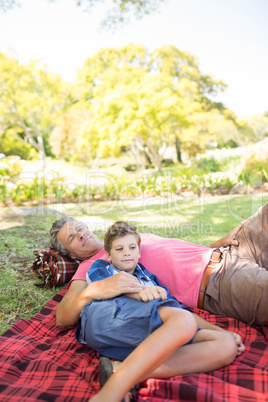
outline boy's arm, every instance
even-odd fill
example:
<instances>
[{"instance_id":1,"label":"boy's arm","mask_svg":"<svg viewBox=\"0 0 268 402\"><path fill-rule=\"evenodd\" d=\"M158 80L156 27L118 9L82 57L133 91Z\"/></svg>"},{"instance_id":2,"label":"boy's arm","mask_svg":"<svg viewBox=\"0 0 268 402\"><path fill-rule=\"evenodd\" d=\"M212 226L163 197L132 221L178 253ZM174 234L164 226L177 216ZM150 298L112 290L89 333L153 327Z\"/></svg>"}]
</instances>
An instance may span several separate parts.
<instances>
[{"instance_id":1,"label":"boy's arm","mask_svg":"<svg viewBox=\"0 0 268 402\"><path fill-rule=\"evenodd\" d=\"M131 293L127 293L123 295L134 299L135 299L139 301L147 302L160 299L165 300L167 299L167 294L166 289L160 286L150 286L146 287L145 285L140 285L144 287L144 289L140 291L141 292L135 294Z\"/></svg>"}]
</instances>

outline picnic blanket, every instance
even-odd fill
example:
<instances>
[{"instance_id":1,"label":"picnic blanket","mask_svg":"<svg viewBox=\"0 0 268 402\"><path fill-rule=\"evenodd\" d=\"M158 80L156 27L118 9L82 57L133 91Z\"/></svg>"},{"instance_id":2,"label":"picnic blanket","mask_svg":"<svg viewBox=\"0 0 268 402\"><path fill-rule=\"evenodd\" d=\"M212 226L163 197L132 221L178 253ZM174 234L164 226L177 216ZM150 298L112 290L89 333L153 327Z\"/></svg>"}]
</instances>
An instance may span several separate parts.
<instances>
[{"instance_id":1,"label":"picnic blanket","mask_svg":"<svg viewBox=\"0 0 268 402\"><path fill-rule=\"evenodd\" d=\"M40 313L28 320L22 319L0 337L0 402L14 401L27 402L33 401L66 402L86 401L100 389L98 373L98 354L87 346L81 344L75 340L75 326L66 328L56 326L55 317L55 308L66 291L65 287L60 293L47 303ZM268 328L246 325L236 320L220 316L214 316L202 310L193 310L207 320L222 327L239 333L247 350L229 366L206 374L195 374L179 376L164 380L150 379L141 384L137 394L137 402L146 401L150 402L175 401L218 402L235 401L254 402L268 401Z\"/></svg>"},{"instance_id":2,"label":"picnic blanket","mask_svg":"<svg viewBox=\"0 0 268 402\"><path fill-rule=\"evenodd\" d=\"M47 288L56 287L64 284L69 282L73 276L77 269L79 265L79 261L74 260L66 256L64 256L58 251L51 248L44 250L34 250L35 259L31 268L35 275L36 276L42 279L43 283L35 285L41 287Z\"/></svg>"}]
</instances>

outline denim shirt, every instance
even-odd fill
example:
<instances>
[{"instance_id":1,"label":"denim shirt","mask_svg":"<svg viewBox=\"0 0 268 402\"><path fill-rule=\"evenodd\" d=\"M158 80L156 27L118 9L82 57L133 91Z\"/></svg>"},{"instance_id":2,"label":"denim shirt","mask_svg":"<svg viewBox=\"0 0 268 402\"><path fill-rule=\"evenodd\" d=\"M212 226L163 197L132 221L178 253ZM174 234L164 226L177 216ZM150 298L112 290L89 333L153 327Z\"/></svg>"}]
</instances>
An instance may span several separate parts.
<instances>
[{"instance_id":1,"label":"denim shirt","mask_svg":"<svg viewBox=\"0 0 268 402\"><path fill-rule=\"evenodd\" d=\"M107 278L120 272L121 271L116 268L110 263L102 259L97 259L88 270L86 276L87 283L89 284L92 282L98 281ZM138 263L133 274L138 279L140 283L146 286L161 286L168 292L167 288L166 288L160 284L157 277L151 273L140 263Z\"/></svg>"}]
</instances>

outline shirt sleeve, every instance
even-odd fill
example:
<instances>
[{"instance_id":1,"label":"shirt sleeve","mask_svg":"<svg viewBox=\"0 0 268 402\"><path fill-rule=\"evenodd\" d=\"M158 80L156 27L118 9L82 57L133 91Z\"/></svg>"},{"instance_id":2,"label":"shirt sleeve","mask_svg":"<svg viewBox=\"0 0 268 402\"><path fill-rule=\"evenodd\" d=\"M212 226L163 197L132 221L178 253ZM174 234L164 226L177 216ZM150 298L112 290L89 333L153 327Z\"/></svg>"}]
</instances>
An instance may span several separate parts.
<instances>
[{"instance_id":1,"label":"shirt sleeve","mask_svg":"<svg viewBox=\"0 0 268 402\"><path fill-rule=\"evenodd\" d=\"M110 263L104 260L100 259L97 259L91 266L88 270L86 276L87 283L90 284L91 282L95 282L109 277L113 275L108 271L108 267Z\"/></svg>"}]
</instances>

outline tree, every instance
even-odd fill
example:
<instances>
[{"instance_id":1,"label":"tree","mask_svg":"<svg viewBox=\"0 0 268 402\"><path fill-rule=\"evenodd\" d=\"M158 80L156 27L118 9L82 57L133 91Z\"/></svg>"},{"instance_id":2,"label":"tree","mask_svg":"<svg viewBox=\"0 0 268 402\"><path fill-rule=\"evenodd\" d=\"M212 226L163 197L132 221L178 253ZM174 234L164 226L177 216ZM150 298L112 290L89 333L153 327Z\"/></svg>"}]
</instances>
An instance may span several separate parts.
<instances>
[{"instance_id":1,"label":"tree","mask_svg":"<svg viewBox=\"0 0 268 402\"><path fill-rule=\"evenodd\" d=\"M196 121L193 116L198 113L205 112L211 102L207 96L222 90L225 85L220 81L215 81L208 75L203 76L200 72L195 57L172 46L167 46L157 49L150 53L145 47L134 45L129 45L120 49L104 49L85 61L84 66L78 73L76 84L78 102L76 106L90 110L91 116L90 121L86 124L81 132L82 136L79 140L81 150L90 150L90 158L98 158L114 154L119 154L124 147L130 147L146 154L154 163L158 170L161 170L161 156L159 151L163 144L176 146L177 150L178 160L181 161L181 147L185 138L182 134L183 129L187 128Z\"/></svg>"},{"instance_id":2,"label":"tree","mask_svg":"<svg viewBox=\"0 0 268 402\"><path fill-rule=\"evenodd\" d=\"M268 113L264 113L263 115L259 115L251 117L247 119L240 119L238 122L238 126L240 134L240 142L242 145L246 145L250 143L255 143L263 139L268 136Z\"/></svg>"},{"instance_id":3,"label":"tree","mask_svg":"<svg viewBox=\"0 0 268 402\"><path fill-rule=\"evenodd\" d=\"M14 58L6 56L0 53L0 112L1 116L0 125L0 134L7 132L11 135L18 141L28 143L37 150L44 166L45 158L44 136L49 134L64 106L66 104L67 94L66 86L59 76L47 72L45 66L39 66L37 62L32 61L26 65L22 65Z\"/></svg>"},{"instance_id":4,"label":"tree","mask_svg":"<svg viewBox=\"0 0 268 402\"><path fill-rule=\"evenodd\" d=\"M106 14L106 18L102 22L102 27L107 28L114 28L118 25L127 23L132 15L137 19L141 19L146 15L154 13L159 10L161 4L168 0L113 0L113 6ZM21 5L23 0L0 0L0 11L5 12L12 9L17 6ZM85 11L89 11L93 8L95 4L103 2L102 0L74 0L78 7L82 7ZM57 1L55 0L49 0L52 1Z\"/></svg>"},{"instance_id":5,"label":"tree","mask_svg":"<svg viewBox=\"0 0 268 402\"><path fill-rule=\"evenodd\" d=\"M194 113L192 119L193 124L189 127L181 131L181 141L183 149L190 155L194 157L197 153L201 153L209 148L222 147L227 145L231 141L238 141L239 134L237 126L231 119L227 119L225 115L218 110L214 109L210 111Z\"/></svg>"}]
</instances>

